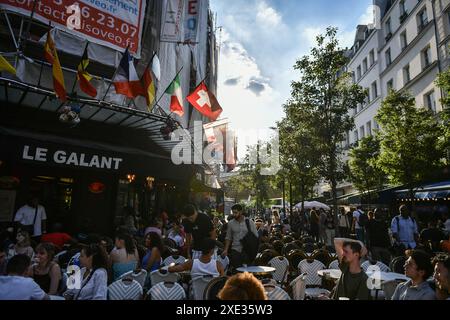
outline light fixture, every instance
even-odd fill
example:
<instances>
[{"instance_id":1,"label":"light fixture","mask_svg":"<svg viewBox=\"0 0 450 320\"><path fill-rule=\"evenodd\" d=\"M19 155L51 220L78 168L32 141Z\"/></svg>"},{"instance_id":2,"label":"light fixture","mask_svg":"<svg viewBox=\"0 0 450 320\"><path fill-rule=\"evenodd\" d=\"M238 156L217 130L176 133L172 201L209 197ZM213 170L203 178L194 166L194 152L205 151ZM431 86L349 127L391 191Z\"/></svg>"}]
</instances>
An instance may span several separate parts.
<instances>
[{"instance_id":1,"label":"light fixture","mask_svg":"<svg viewBox=\"0 0 450 320\"><path fill-rule=\"evenodd\" d=\"M150 177L150 176L146 178L146 185L149 189L153 189L153 184L155 180L155 178L154 177Z\"/></svg>"},{"instance_id":2,"label":"light fixture","mask_svg":"<svg viewBox=\"0 0 450 320\"><path fill-rule=\"evenodd\" d=\"M136 177L134 174L128 174L127 177L128 182L131 183L135 181Z\"/></svg>"},{"instance_id":3,"label":"light fixture","mask_svg":"<svg viewBox=\"0 0 450 320\"><path fill-rule=\"evenodd\" d=\"M94 194L99 194L103 193L106 187L105 184L104 184L100 182L92 182L88 187L89 191Z\"/></svg>"},{"instance_id":4,"label":"light fixture","mask_svg":"<svg viewBox=\"0 0 450 320\"><path fill-rule=\"evenodd\" d=\"M164 140L169 140L171 139L171 135L177 128L177 124L173 118L169 117L165 120L165 126L163 126L160 128L160 132Z\"/></svg>"}]
</instances>

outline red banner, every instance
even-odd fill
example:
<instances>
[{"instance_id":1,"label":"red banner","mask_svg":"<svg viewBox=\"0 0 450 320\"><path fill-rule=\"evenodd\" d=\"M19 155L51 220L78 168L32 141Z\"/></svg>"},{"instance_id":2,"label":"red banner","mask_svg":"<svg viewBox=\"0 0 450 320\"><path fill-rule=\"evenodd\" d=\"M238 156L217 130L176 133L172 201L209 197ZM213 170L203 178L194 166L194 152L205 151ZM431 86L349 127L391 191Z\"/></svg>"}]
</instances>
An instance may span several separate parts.
<instances>
[{"instance_id":1,"label":"red banner","mask_svg":"<svg viewBox=\"0 0 450 320\"><path fill-rule=\"evenodd\" d=\"M53 0L41 1L37 0L35 5L34 18L46 24L50 22L52 26L87 39L92 42L98 43L123 52L128 45L129 51L138 58L140 55L141 39L145 10L146 0ZM34 0L0 0L0 8L30 16L33 9ZM79 24L74 27L74 23L78 20Z\"/></svg>"}]
</instances>

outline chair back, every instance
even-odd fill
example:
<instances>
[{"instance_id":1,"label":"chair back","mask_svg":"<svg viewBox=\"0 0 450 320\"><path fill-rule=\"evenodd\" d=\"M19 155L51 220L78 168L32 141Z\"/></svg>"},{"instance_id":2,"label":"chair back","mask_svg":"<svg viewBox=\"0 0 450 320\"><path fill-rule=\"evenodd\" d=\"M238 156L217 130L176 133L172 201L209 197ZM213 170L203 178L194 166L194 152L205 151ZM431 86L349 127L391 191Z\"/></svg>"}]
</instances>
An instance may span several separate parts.
<instances>
[{"instance_id":1,"label":"chair back","mask_svg":"<svg viewBox=\"0 0 450 320\"><path fill-rule=\"evenodd\" d=\"M361 266L362 270L363 269L366 273L371 266L373 268L374 266L379 268L381 272L389 272L391 271L389 267L383 263L379 261L372 261L368 260L364 262L363 262Z\"/></svg>"},{"instance_id":2,"label":"chair back","mask_svg":"<svg viewBox=\"0 0 450 320\"><path fill-rule=\"evenodd\" d=\"M174 256L170 256L164 259L163 264L164 266L168 266L173 263L178 264L176 265L185 263L187 259L185 257L181 256L173 255Z\"/></svg>"},{"instance_id":3,"label":"chair back","mask_svg":"<svg viewBox=\"0 0 450 320\"><path fill-rule=\"evenodd\" d=\"M264 288L268 298L268 300L291 300L291 299L287 292L281 288L277 286L272 285L268 284L270 285L264 285Z\"/></svg>"},{"instance_id":4,"label":"chair back","mask_svg":"<svg viewBox=\"0 0 450 320\"><path fill-rule=\"evenodd\" d=\"M272 243L272 244L274 248L274 250L278 252L277 256L278 255L281 254L284 246L284 244L281 240L277 240Z\"/></svg>"},{"instance_id":5,"label":"chair back","mask_svg":"<svg viewBox=\"0 0 450 320\"><path fill-rule=\"evenodd\" d=\"M389 267L392 271L393 272L403 274L404 272L404 265L406 261L407 260L405 256L401 256L394 258L391 262Z\"/></svg>"},{"instance_id":6,"label":"chair back","mask_svg":"<svg viewBox=\"0 0 450 320\"><path fill-rule=\"evenodd\" d=\"M399 280L395 280L391 281L385 282L381 284L381 287L384 292L385 300L391 300L392 297L398 285L399 284L403 282Z\"/></svg>"},{"instance_id":7,"label":"chair back","mask_svg":"<svg viewBox=\"0 0 450 320\"><path fill-rule=\"evenodd\" d=\"M329 255L328 251L320 249L314 251L311 257L316 260L320 261L321 262L325 265L327 266L332 260L331 256Z\"/></svg>"},{"instance_id":8,"label":"chair back","mask_svg":"<svg viewBox=\"0 0 450 320\"><path fill-rule=\"evenodd\" d=\"M305 242L303 245L302 249L307 253L313 253L317 246L313 243Z\"/></svg>"},{"instance_id":9,"label":"chair back","mask_svg":"<svg viewBox=\"0 0 450 320\"><path fill-rule=\"evenodd\" d=\"M161 282L178 282L179 280L179 275L175 273L170 273L166 270L162 270L161 269L151 272L150 275L151 285L152 287Z\"/></svg>"},{"instance_id":10,"label":"chair back","mask_svg":"<svg viewBox=\"0 0 450 320\"><path fill-rule=\"evenodd\" d=\"M277 257L273 258L269 261L268 265L276 269L272 276L274 280L275 280L280 283L284 283L287 278L288 275L289 263L288 259L282 256Z\"/></svg>"},{"instance_id":11,"label":"chair back","mask_svg":"<svg viewBox=\"0 0 450 320\"><path fill-rule=\"evenodd\" d=\"M132 279L136 281L143 287L145 286L145 284L147 277L148 274L146 270L142 269L138 270L130 271L122 275L121 275L119 279L123 279L127 278Z\"/></svg>"},{"instance_id":12,"label":"chair back","mask_svg":"<svg viewBox=\"0 0 450 320\"><path fill-rule=\"evenodd\" d=\"M284 245L282 252L283 255L287 255L290 251L294 250L298 250L302 248L298 246L296 242L291 242Z\"/></svg>"},{"instance_id":13,"label":"chair back","mask_svg":"<svg viewBox=\"0 0 450 320\"><path fill-rule=\"evenodd\" d=\"M213 278L207 285L204 290L203 300L219 300L217 296L220 291L225 285L225 284L228 279L228 277L225 276L221 277Z\"/></svg>"},{"instance_id":14,"label":"chair back","mask_svg":"<svg viewBox=\"0 0 450 320\"><path fill-rule=\"evenodd\" d=\"M304 300L305 298L306 282L306 278L307 274L303 273L297 277L292 281L291 280L290 287L292 288L293 300Z\"/></svg>"},{"instance_id":15,"label":"chair back","mask_svg":"<svg viewBox=\"0 0 450 320\"><path fill-rule=\"evenodd\" d=\"M196 300L203 300L204 298L204 293L207 286L214 278L215 277L208 275L204 275L206 276L201 276L193 277L192 282L192 291L193 299Z\"/></svg>"},{"instance_id":16,"label":"chair back","mask_svg":"<svg viewBox=\"0 0 450 320\"><path fill-rule=\"evenodd\" d=\"M147 292L147 296L152 300L161 300L165 301L170 300L174 301L175 300L182 300L186 299L186 295L185 291L181 285L175 282L160 282L154 286Z\"/></svg>"},{"instance_id":17,"label":"chair back","mask_svg":"<svg viewBox=\"0 0 450 320\"><path fill-rule=\"evenodd\" d=\"M322 270L326 268L324 264L321 262L317 260L311 260L305 259L300 262L298 266L299 272L301 274L305 273L307 274L306 279L306 285L309 286L320 286L322 282L322 281L321 277L316 273L320 270Z\"/></svg>"},{"instance_id":18,"label":"chair back","mask_svg":"<svg viewBox=\"0 0 450 320\"><path fill-rule=\"evenodd\" d=\"M108 286L108 300L140 300L143 295L143 289L141 285L136 281L132 279L128 279L124 278L125 279L120 279L114 282Z\"/></svg>"},{"instance_id":19,"label":"chair back","mask_svg":"<svg viewBox=\"0 0 450 320\"><path fill-rule=\"evenodd\" d=\"M307 257L305 253L301 250L295 249L297 250L293 250L288 253L287 257L291 266L294 268L298 266L301 261L307 259Z\"/></svg>"},{"instance_id":20,"label":"chair back","mask_svg":"<svg viewBox=\"0 0 450 320\"><path fill-rule=\"evenodd\" d=\"M335 259L337 260L333 260L329 265L329 269L337 269L338 271L339 267L339 260Z\"/></svg>"}]
</instances>

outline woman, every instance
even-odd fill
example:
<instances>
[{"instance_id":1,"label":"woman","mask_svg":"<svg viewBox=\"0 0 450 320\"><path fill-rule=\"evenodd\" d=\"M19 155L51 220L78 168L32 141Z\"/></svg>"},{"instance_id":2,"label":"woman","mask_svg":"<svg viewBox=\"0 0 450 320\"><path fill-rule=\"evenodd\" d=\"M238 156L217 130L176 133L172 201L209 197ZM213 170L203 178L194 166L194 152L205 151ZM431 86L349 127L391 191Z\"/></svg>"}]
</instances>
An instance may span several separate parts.
<instances>
[{"instance_id":1,"label":"woman","mask_svg":"<svg viewBox=\"0 0 450 320\"><path fill-rule=\"evenodd\" d=\"M115 241L115 247L112 251L110 255L110 263L112 267L113 273L113 282L117 279L123 274L130 271L135 270L138 264L139 259L139 255L135 244L131 236L123 232L119 232L116 236Z\"/></svg>"},{"instance_id":2,"label":"woman","mask_svg":"<svg viewBox=\"0 0 450 320\"><path fill-rule=\"evenodd\" d=\"M33 259L34 255L34 251L31 245L29 233L26 231L19 231L16 238L17 242L15 246L14 247L14 255L22 254L26 255L31 259Z\"/></svg>"},{"instance_id":3,"label":"woman","mask_svg":"<svg viewBox=\"0 0 450 320\"><path fill-rule=\"evenodd\" d=\"M226 281L225 285L219 293L217 297L221 300L251 300L255 301L268 300L268 298L263 285L253 274L247 273L240 273L231 277Z\"/></svg>"},{"instance_id":4,"label":"woman","mask_svg":"<svg viewBox=\"0 0 450 320\"><path fill-rule=\"evenodd\" d=\"M53 244L49 243L40 243L36 248L35 263L32 268L31 272L31 276L34 280L41 288L44 291L49 295L57 295L60 282L62 278L62 273L59 265L55 262L53 260L55 253L55 248Z\"/></svg>"},{"instance_id":5,"label":"woman","mask_svg":"<svg viewBox=\"0 0 450 320\"><path fill-rule=\"evenodd\" d=\"M104 248L97 244L91 244L91 245L82 249L80 256L80 261L82 268L80 273L81 279L81 289L71 289L65 292L64 296L66 300L107 300L107 284L108 280L107 267L108 260Z\"/></svg>"},{"instance_id":6,"label":"woman","mask_svg":"<svg viewBox=\"0 0 450 320\"><path fill-rule=\"evenodd\" d=\"M316 211L315 210L311 210L310 213L310 234L313 239L318 242L319 240L319 217Z\"/></svg>"},{"instance_id":7,"label":"woman","mask_svg":"<svg viewBox=\"0 0 450 320\"><path fill-rule=\"evenodd\" d=\"M154 271L159 269L161 264L161 255L163 251L163 246L161 238L157 233L151 232L145 236L145 246L148 250L142 260L142 268L150 272Z\"/></svg>"}]
</instances>

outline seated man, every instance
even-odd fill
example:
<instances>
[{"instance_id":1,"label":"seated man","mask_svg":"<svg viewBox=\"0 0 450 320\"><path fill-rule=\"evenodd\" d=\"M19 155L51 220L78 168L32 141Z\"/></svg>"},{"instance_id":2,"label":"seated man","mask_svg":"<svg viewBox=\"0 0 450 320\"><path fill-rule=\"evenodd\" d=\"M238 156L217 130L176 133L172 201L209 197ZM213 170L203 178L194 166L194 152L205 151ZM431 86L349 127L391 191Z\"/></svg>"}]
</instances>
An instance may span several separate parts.
<instances>
[{"instance_id":1,"label":"seated man","mask_svg":"<svg viewBox=\"0 0 450 320\"><path fill-rule=\"evenodd\" d=\"M9 260L7 266L7 276L0 276L0 300L49 300L49 297L32 278L28 278L31 261L29 257L25 255L16 255Z\"/></svg>"},{"instance_id":2,"label":"seated man","mask_svg":"<svg viewBox=\"0 0 450 320\"><path fill-rule=\"evenodd\" d=\"M367 254L367 250L360 240L358 241L349 239L335 238L334 241L336 251L340 263L339 266L342 272L342 274L336 286L333 290L330 298L332 299L339 300L340 298L344 298L352 300L370 300L371 298L369 289L367 285L368 277L361 267L361 258ZM330 299L323 296L318 299Z\"/></svg>"},{"instance_id":3,"label":"seated man","mask_svg":"<svg viewBox=\"0 0 450 320\"><path fill-rule=\"evenodd\" d=\"M435 293L426 280L431 276L432 272L431 256L425 252L420 250L411 250L407 252L408 259L405 263L405 275L412 279L398 285L392 297L392 300L435 300L436 298Z\"/></svg>"},{"instance_id":4,"label":"seated man","mask_svg":"<svg viewBox=\"0 0 450 320\"><path fill-rule=\"evenodd\" d=\"M436 286L436 296L438 300L450 300L450 255L444 254L438 256L432 261L435 266L434 273L434 279Z\"/></svg>"},{"instance_id":5,"label":"seated man","mask_svg":"<svg viewBox=\"0 0 450 320\"><path fill-rule=\"evenodd\" d=\"M211 239L205 238L202 242L202 253L199 259L189 260L183 264L175 266L169 267L168 271L172 273L179 272L187 271L191 271L192 278L205 275L210 275L214 277L224 276L224 271L223 267L220 262L213 258L214 252L215 254L216 242Z\"/></svg>"}]
</instances>

